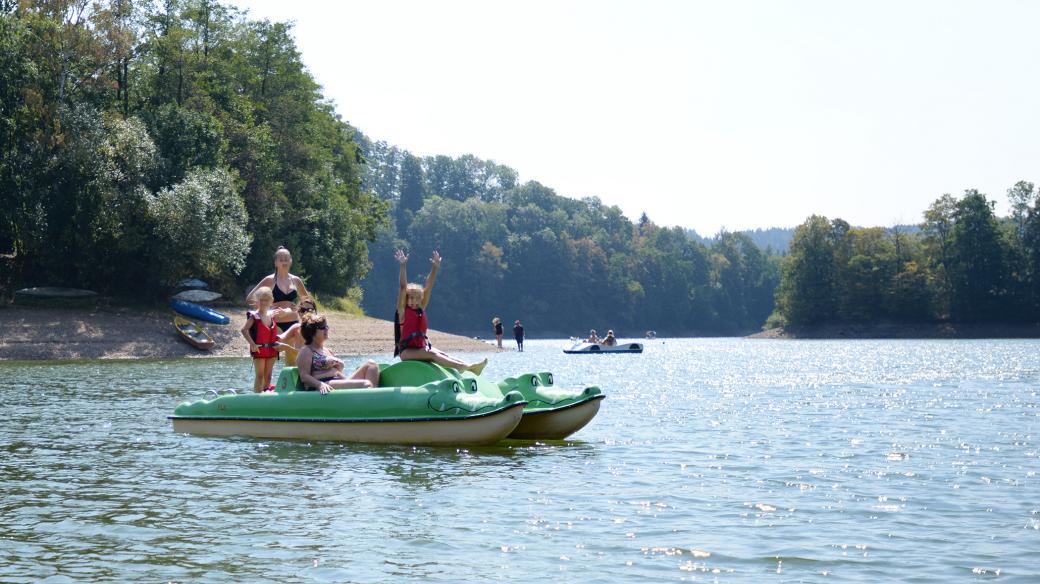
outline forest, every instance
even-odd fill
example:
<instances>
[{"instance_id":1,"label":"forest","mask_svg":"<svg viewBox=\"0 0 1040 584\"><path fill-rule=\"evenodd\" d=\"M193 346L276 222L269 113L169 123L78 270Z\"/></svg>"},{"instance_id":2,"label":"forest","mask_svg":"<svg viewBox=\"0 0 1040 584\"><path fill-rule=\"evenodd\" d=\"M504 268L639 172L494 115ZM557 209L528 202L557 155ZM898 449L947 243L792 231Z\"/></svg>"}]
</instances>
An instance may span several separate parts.
<instances>
[{"instance_id":1,"label":"forest","mask_svg":"<svg viewBox=\"0 0 1040 584\"><path fill-rule=\"evenodd\" d=\"M431 308L432 322L449 330L487 336L494 315L510 324L519 318L531 336L585 335L591 327L602 333L611 328L620 336L642 336L649 330L675 335L734 334L758 331L773 308L773 294L779 278L779 256L760 250L746 234L721 232L705 246L682 229L657 226L645 214L634 222L595 197L578 200L561 196L536 181L519 182L515 169L469 155L419 157L389 144L361 139L366 164L364 183L392 208L391 219L370 247L371 270L362 283L365 312L384 318L393 317L397 268L392 252L399 247L411 251L410 276L421 283L428 270L430 250L438 249L444 258Z\"/></svg>"},{"instance_id":2,"label":"forest","mask_svg":"<svg viewBox=\"0 0 1040 584\"><path fill-rule=\"evenodd\" d=\"M658 227L645 216L636 223L596 199L571 200L534 181L519 182L516 170L474 157L417 156L368 138L341 118L304 67L287 24L257 20L212 0L0 2L0 221L1 287L45 285L88 288L120 298L159 299L183 276L200 277L233 296L270 269L272 252L281 244L289 248L310 288L328 297L348 296L377 317L390 318L397 288L393 250L399 246L413 252L413 279L423 280L429 251L438 248L447 260L437 290L435 326L446 330L484 332L494 315L523 320L533 335L613 328L621 335L641 335L650 328L663 334L732 333L757 329L771 311L779 272L778 257L761 252L745 235L722 233L708 245L693 241L682 229Z\"/></svg>"},{"instance_id":3,"label":"forest","mask_svg":"<svg viewBox=\"0 0 1040 584\"><path fill-rule=\"evenodd\" d=\"M1006 191L1011 215L1002 218L995 214L996 202L977 190L968 188L960 198L946 193L934 201L923 213L923 222L916 228L857 228L840 219L813 216L797 227L788 253L782 263L776 310L770 318L769 325L884 322L907 323L962 322L987 323L1035 323L1040 317L1040 203L1034 183L1021 180Z\"/></svg>"},{"instance_id":4,"label":"forest","mask_svg":"<svg viewBox=\"0 0 1040 584\"><path fill-rule=\"evenodd\" d=\"M618 336L743 334L773 325L860 322L1036 322L1040 315L1040 213L1034 184L1022 181L1008 189L1010 216L997 217L994 201L976 190L939 197L924 213L920 225L865 228L815 215L796 228L725 232L704 239L691 230L657 225L645 214L634 221L597 198L571 199L501 163L472 156L418 155L370 137L344 120L306 69L287 24L259 20L212 0L0 1L0 290L44 285L89 288L118 299L156 303L183 277L201 277L233 298L271 269L272 252L282 244L295 254L295 269L322 298L347 298L375 317L391 319L397 290L395 248L409 251L411 280L423 282L434 248L445 258L431 309L434 328L488 337L492 317L522 321L531 336L567 336L614 329Z\"/></svg>"},{"instance_id":5,"label":"forest","mask_svg":"<svg viewBox=\"0 0 1040 584\"><path fill-rule=\"evenodd\" d=\"M0 272L0 287L65 286L91 289L124 299L156 299L169 292L170 283L191 275L237 298L246 283L270 271L273 251L282 244L293 251L312 288L334 295L346 294L363 274L367 265L367 244L386 220L387 204L361 188L362 160L353 128L341 119L304 67L287 24L250 20L234 9L209 0L167 0L156 2L66 0L27 2L0 0Z\"/></svg>"}]
</instances>

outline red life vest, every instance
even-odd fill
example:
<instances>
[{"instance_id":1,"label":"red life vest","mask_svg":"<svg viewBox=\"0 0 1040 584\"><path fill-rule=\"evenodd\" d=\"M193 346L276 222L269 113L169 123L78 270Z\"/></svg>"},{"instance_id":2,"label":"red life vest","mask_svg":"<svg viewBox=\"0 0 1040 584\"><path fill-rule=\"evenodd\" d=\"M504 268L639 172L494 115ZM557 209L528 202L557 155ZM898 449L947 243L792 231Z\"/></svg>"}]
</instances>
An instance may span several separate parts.
<instances>
[{"instance_id":1,"label":"red life vest","mask_svg":"<svg viewBox=\"0 0 1040 584\"><path fill-rule=\"evenodd\" d=\"M405 307L404 320L401 325L399 348L401 350L408 348L417 348L424 349L430 347L427 335L428 325L427 317L422 309L416 309Z\"/></svg>"},{"instance_id":2,"label":"red life vest","mask_svg":"<svg viewBox=\"0 0 1040 584\"><path fill-rule=\"evenodd\" d=\"M264 325L258 312L247 312L247 317L253 319L253 324L250 330L250 336L259 348L257 352L251 352L252 358L270 358L278 356L278 352L273 348L278 342L279 330L272 317L270 328Z\"/></svg>"}]
</instances>

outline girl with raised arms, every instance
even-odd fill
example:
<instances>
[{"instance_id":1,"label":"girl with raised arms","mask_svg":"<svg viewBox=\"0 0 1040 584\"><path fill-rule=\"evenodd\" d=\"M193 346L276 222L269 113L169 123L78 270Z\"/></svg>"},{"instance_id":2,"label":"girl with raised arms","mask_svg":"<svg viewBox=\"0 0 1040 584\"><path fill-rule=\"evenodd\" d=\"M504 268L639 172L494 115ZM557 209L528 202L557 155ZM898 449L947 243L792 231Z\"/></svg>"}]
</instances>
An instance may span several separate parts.
<instances>
[{"instance_id":1,"label":"girl with raised arms","mask_svg":"<svg viewBox=\"0 0 1040 584\"><path fill-rule=\"evenodd\" d=\"M433 250L431 260L431 270L424 286L407 282L407 255L401 250L397 250L394 257L400 263L399 284L399 296L395 318L395 327L400 326L395 337L397 344L395 354L402 360L413 360L430 361L442 366L462 371L470 371L479 375L487 364L487 359L470 364L449 355L431 345L427 336L428 326L426 311L441 261L440 253Z\"/></svg>"}]
</instances>

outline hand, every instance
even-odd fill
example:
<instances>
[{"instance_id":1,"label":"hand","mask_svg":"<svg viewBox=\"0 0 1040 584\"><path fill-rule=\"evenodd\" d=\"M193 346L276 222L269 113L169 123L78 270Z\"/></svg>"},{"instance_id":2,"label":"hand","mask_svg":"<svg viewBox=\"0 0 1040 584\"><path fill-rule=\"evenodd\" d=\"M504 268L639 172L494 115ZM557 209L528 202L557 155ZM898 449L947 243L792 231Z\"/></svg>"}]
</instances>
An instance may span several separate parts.
<instances>
[{"instance_id":1,"label":"hand","mask_svg":"<svg viewBox=\"0 0 1040 584\"><path fill-rule=\"evenodd\" d=\"M401 250L397 250L395 253L395 260L402 264L406 264L408 260L407 255Z\"/></svg>"},{"instance_id":2,"label":"hand","mask_svg":"<svg viewBox=\"0 0 1040 584\"><path fill-rule=\"evenodd\" d=\"M431 262L433 265L439 267L439 266L441 262L441 257L438 251L434 250L432 253Z\"/></svg>"},{"instance_id":3,"label":"hand","mask_svg":"<svg viewBox=\"0 0 1040 584\"><path fill-rule=\"evenodd\" d=\"M336 358L331 358L329 360L334 368L342 371L345 366L344 362Z\"/></svg>"},{"instance_id":4,"label":"hand","mask_svg":"<svg viewBox=\"0 0 1040 584\"><path fill-rule=\"evenodd\" d=\"M249 343L251 353L255 353L259 351L259 346L253 342Z\"/></svg>"},{"instance_id":5,"label":"hand","mask_svg":"<svg viewBox=\"0 0 1040 584\"><path fill-rule=\"evenodd\" d=\"M328 394L332 389L332 387L326 383L322 382L321 382L319 386L319 392L323 395Z\"/></svg>"}]
</instances>

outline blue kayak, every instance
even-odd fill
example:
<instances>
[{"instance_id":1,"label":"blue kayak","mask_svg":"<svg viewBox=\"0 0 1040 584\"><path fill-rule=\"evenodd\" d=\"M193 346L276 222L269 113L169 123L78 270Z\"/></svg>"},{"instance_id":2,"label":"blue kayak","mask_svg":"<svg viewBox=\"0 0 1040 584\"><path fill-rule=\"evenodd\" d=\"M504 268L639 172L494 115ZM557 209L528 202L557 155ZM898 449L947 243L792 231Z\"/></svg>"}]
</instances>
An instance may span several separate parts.
<instances>
[{"instance_id":1,"label":"blue kayak","mask_svg":"<svg viewBox=\"0 0 1040 584\"><path fill-rule=\"evenodd\" d=\"M226 315L204 306L194 303L175 299L171 301L170 305L174 311L180 314L197 320L201 320L210 323L222 325L226 325L230 323L230 318Z\"/></svg>"}]
</instances>

